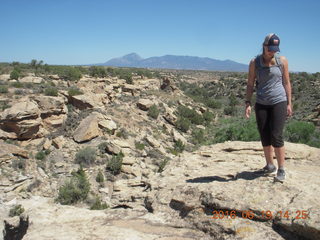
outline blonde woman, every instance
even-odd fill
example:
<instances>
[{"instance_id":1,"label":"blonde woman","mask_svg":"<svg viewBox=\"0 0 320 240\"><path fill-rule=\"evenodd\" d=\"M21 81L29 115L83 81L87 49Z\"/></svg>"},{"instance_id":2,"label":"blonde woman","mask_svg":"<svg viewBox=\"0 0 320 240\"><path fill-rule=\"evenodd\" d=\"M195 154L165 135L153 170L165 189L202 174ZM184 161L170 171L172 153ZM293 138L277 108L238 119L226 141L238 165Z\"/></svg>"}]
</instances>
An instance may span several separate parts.
<instances>
[{"instance_id":1,"label":"blonde woman","mask_svg":"<svg viewBox=\"0 0 320 240\"><path fill-rule=\"evenodd\" d=\"M256 98L255 109L257 124L260 135L266 161L266 166L261 170L266 173L272 173L278 171L274 181L284 181L286 176L284 167L285 163L285 151L283 137L283 130L287 116L292 116L291 85L289 75L287 59L283 56L278 56L280 41L279 37L275 34L271 33L266 36L263 45L263 53L250 61L247 85L245 106L245 114L248 119L251 113L251 98L253 94L255 83L256 85ZM275 153L278 165L278 170L277 169L273 162L273 153Z\"/></svg>"}]
</instances>

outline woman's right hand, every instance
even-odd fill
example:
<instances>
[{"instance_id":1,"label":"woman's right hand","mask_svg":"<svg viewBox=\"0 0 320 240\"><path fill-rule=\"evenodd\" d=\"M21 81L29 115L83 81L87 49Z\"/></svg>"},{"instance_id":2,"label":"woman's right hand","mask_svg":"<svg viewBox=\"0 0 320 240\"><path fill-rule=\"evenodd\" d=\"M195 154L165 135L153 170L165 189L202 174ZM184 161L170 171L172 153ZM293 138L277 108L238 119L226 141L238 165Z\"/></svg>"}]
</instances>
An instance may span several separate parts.
<instances>
[{"instance_id":1,"label":"woman's right hand","mask_svg":"<svg viewBox=\"0 0 320 240\"><path fill-rule=\"evenodd\" d=\"M246 118L250 118L251 110L251 106L248 104L247 103L245 110L245 114Z\"/></svg>"}]
</instances>

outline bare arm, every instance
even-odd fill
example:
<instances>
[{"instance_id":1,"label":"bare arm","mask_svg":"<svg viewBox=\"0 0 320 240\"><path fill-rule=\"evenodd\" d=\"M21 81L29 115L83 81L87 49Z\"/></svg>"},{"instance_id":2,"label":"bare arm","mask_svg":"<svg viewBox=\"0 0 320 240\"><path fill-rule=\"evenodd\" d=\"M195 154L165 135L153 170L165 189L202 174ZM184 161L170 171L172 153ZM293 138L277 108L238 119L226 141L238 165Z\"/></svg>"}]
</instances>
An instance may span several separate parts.
<instances>
[{"instance_id":1,"label":"bare arm","mask_svg":"<svg viewBox=\"0 0 320 240\"><path fill-rule=\"evenodd\" d=\"M256 77L255 68L255 59L253 59L250 61L249 68L248 79L247 83L246 96L246 101L251 101L251 98L253 94L254 86ZM246 117L249 118L251 113L251 105L248 103L246 103L246 107L245 112Z\"/></svg>"},{"instance_id":2,"label":"bare arm","mask_svg":"<svg viewBox=\"0 0 320 240\"><path fill-rule=\"evenodd\" d=\"M287 110L288 116L291 116L292 114L292 92L290 79L288 67L288 62L286 58L282 56L281 57L281 61L283 64L283 85L285 89L287 97L287 106L288 104Z\"/></svg>"}]
</instances>

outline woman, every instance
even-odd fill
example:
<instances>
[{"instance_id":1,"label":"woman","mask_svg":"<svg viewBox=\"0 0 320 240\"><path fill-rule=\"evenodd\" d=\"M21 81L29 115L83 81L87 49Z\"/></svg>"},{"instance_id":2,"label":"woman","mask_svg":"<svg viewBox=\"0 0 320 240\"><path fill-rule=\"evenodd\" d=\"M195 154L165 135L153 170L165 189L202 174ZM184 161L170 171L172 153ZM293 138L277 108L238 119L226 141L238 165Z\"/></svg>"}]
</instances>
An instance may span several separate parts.
<instances>
[{"instance_id":1,"label":"woman","mask_svg":"<svg viewBox=\"0 0 320 240\"><path fill-rule=\"evenodd\" d=\"M257 124L260 135L266 161L266 165L262 170L266 173L271 173L275 172L277 168L273 163L273 152L275 152L278 165L278 170L274 181L285 181L285 175L284 165L285 161L285 151L283 137L283 130L286 118L288 116L292 116L291 87L288 68L288 62L285 57L276 55L280 50L279 48L280 40L278 36L272 33L267 35L263 43L263 53L250 61L245 104L246 104L245 113L246 117L249 118L251 113L251 98L253 93L255 82L256 84L256 100L255 109Z\"/></svg>"}]
</instances>

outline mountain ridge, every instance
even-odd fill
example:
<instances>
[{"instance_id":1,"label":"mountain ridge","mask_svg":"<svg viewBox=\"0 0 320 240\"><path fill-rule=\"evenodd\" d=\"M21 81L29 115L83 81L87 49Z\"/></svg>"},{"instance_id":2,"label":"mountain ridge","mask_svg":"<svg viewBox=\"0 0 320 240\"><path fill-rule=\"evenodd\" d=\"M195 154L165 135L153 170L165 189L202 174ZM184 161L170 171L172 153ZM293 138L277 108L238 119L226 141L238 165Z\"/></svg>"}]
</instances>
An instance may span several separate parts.
<instances>
[{"instance_id":1,"label":"mountain ridge","mask_svg":"<svg viewBox=\"0 0 320 240\"><path fill-rule=\"evenodd\" d=\"M137 53L131 53L120 57L111 59L104 63L94 64L101 66L126 67L154 68L173 69L199 70L224 71L246 72L248 69L248 65L236 62L228 59L224 60L219 60L207 57L190 56L184 55L186 56L173 55L167 54L167 55L144 58L140 57Z\"/></svg>"}]
</instances>

